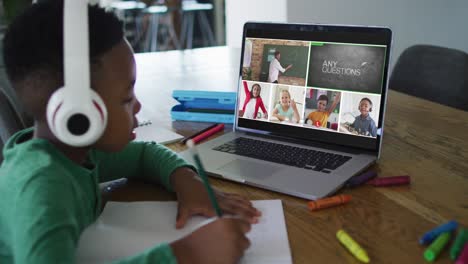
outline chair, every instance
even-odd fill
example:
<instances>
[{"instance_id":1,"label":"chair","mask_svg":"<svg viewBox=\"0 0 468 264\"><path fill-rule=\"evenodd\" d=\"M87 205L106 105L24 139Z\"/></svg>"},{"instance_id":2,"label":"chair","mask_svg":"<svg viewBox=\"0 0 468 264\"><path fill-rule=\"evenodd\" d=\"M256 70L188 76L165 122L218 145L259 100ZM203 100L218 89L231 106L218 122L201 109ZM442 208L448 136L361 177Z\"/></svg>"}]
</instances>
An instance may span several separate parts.
<instances>
[{"instance_id":1,"label":"chair","mask_svg":"<svg viewBox=\"0 0 468 264\"><path fill-rule=\"evenodd\" d=\"M468 111L468 54L458 50L441 47L426 45L416 45L406 49L399 57L394 67L389 83L389 88L398 91L445 105Z\"/></svg>"},{"instance_id":2,"label":"chair","mask_svg":"<svg viewBox=\"0 0 468 264\"><path fill-rule=\"evenodd\" d=\"M149 7L143 12L150 17L149 26L146 35L146 48L143 50L146 52L153 52L161 50L168 49L169 44L171 41L176 49L180 49L180 46L176 31L172 22L171 10L167 6L163 5L154 5ZM166 30L166 35L164 45L162 49L158 46L159 40L158 36L161 31L161 26L164 26ZM166 19L162 25L160 20L164 18Z\"/></svg>"},{"instance_id":3,"label":"chair","mask_svg":"<svg viewBox=\"0 0 468 264\"><path fill-rule=\"evenodd\" d=\"M198 20L199 28L201 32L204 46L212 46L216 45L216 43L213 32L206 13L213 10L213 5L209 3L199 3L196 1L182 1L183 22L181 32L181 40L182 46L185 42L186 45L185 49L192 49L194 32L195 16L196 16Z\"/></svg>"},{"instance_id":4,"label":"chair","mask_svg":"<svg viewBox=\"0 0 468 264\"><path fill-rule=\"evenodd\" d=\"M136 1L114 1L109 6L114 12L124 23L125 35L130 42L132 46L136 51L141 51L142 47L143 36L142 31L143 10L146 8L146 4L142 2Z\"/></svg>"},{"instance_id":5,"label":"chair","mask_svg":"<svg viewBox=\"0 0 468 264\"><path fill-rule=\"evenodd\" d=\"M21 120L21 119L8 96L4 92L0 86L0 146L1 150L3 150L3 146L6 142L13 134L22 129L26 127ZM0 164L3 160L3 152L4 151L0 151Z\"/></svg>"},{"instance_id":6,"label":"chair","mask_svg":"<svg viewBox=\"0 0 468 264\"><path fill-rule=\"evenodd\" d=\"M0 29L0 164L3 160L3 146L10 137L15 133L20 130L33 125L33 119L24 112L8 80L4 65L3 56L3 31Z\"/></svg>"}]
</instances>

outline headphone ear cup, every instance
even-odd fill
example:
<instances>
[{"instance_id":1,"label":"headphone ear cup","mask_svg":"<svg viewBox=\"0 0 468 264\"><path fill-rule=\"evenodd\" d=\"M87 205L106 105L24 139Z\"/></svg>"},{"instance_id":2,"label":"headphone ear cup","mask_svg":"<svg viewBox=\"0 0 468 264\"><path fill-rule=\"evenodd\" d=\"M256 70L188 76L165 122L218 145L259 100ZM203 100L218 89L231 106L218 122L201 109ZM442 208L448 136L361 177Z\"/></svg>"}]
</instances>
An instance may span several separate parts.
<instances>
[{"instance_id":1,"label":"headphone ear cup","mask_svg":"<svg viewBox=\"0 0 468 264\"><path fill-rule=\"evenodd\" d=\"M369 112L372 112L372 108L371 106Z\"/></svg>"},{"instance_id":2,"label":"headphone ear cup","mask_svg":"<svg viewBox=\"0 0 468 264\"><path fill-rule=\"evenodd\" d=\"M95 113L97 113L99 117L98 119L101 125L103 126L101 127L102 131L104 131L107 124L107 109L104 103L104 102L97 92L93 91L95 90L90 89L91 96L93 105L94 107L94 111L98 111Z\"/></svg>"},{"instance_id":3,"label":"headphone ear cup","mask_svg":"<svg viewBox=\"0 0 468 264\"><path fill-rule=\"evenodd\" d=\"M47 119L49 127L53 134L62 142L69 145L78 147L89 146L96 142L103 133L107 123L107 111L103 101L96 92L90 89L91 101L87 100L83 102L66 96L66 92L64 88L60 88L50 97L47 109Z\"/></svg>"},{"instance_id":4,"label":"headphone ear cup","mask_svg":"<svg viewBox=\"0 0 468 264\"><path fill-rule=\"evenodd\" d=\"M57 136L56 121L56 117L58 112L62 106L62 105L64 101L65 97L64 95L65 91L63 88L59 88L61 89L56 90L49 99L48 101L46 113L47 120L49 128L54 135Z\"/></svg>"}]
</instances>

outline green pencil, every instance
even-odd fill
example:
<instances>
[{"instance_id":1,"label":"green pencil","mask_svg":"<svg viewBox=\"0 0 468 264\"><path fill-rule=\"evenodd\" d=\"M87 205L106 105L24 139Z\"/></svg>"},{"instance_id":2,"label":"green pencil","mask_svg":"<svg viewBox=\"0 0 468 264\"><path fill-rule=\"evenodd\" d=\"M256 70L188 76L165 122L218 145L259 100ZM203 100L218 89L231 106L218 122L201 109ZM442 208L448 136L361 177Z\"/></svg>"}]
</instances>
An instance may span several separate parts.
<instances>
[{"instance_id":1,"label":"green pencil","mask_svg":"<svg viewBox=\"0 0 468 264\"><path fill-rule=\"evenodd\" d=\"M192 150L193 158L195 162L195 166L197 167L198 173L203 182L206 189L208 193L210 201L211 201L212 205L215 210L218 217L222 217L222 212L216 200L214 192L209 183L204 169L202 163L195 146L194 142L192 140L188 140L190 141L187 141L187 146Z\"/></svg>"},{"instance_id":2,"label":"green pencil","mask_svg":"<svg viewBox=\"0 0 468 264\"><path fill-rule=\"evenodd\" d=\"M456 260L463 249L464 244L468 242L468 229L466 228L461 228L450 250L450 257L452 260Z\"/></svg>"},{"instance_id":3,"label":"green pencil","mask_svg":"<svg viewBox=\"0 0 468 264\"><path fill-rule=\"evenodd\" d=\"M436 259L439 254L443 249L450 239L451 236L451 232L443 232L438 236L424 252L423 256L427 261L432 262Z\"/></svg>"}]
</instances>

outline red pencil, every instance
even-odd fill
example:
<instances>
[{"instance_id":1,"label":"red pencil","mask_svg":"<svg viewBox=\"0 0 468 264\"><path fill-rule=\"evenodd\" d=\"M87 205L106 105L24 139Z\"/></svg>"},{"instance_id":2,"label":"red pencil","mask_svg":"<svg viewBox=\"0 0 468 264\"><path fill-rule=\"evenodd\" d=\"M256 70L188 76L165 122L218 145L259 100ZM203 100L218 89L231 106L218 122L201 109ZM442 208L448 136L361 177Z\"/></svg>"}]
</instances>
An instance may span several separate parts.
<instances>
[{"instance_id":1,"label":"red pencil","mask_svg":"<svg viewBox=\"0 0 468 264\"><path fill-rule=\"evenodd\" d=\"M410 184L410 177L406 175L404 176L394 176L390 177L374 178L366 183L377 187L391 186L400 185L405 185Z\"/></svg>"},{"instance_id":2,"label":"red pencil","mask_svg":"<svg viewBox=\"0 0 468 264\"><path fill-rule=\"evenodd\" d=\"M192 141L196 144L201 141L211 136L212 135L221 131L224 130L224 124L219 124L211 129L204 132L200 134L193 138L192 137Z\"/></svg>"},{"instance_id":3,"label":"red pencil","mask_svg":"<svg viewBox=\"0 0 468 264\"><path fill-rule=\"evenodd\" d=\"M182 144L186 144L187 141L194 138L195 137L219 125L219 123L215 123L217 124L214 124L200 131L196 132L196 133L189 136L185 138L181 141Z\"/></svg>"}]
</instances>

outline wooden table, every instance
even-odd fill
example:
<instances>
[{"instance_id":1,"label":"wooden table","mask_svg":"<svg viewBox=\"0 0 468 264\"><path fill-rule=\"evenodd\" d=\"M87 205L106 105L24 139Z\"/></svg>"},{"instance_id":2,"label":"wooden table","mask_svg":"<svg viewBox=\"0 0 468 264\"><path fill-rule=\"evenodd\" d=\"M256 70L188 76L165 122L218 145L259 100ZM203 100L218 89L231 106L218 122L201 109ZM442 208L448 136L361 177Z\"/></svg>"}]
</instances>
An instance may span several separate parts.
<instances>
[{"instance_id":1,"label":"wooden table","mask_svg":"<svg viewBox=\"0 0 468 264\"><path fill-rule=\"evenodd\" d=\"M396 92L389 91L381 160L373 168L380 176L411 175L412 182L410 186L383 188L364 186L354 189L342 189L340 193L352 194L353 199L349 204L316 212L307 210L306 200L217 179L211 179L212 185L222 190L241 194L253 200L262 199L282 199L288 233L294 263L359 263L335 238L336 231L342 227L367 250L372 263L425 263L422 255L425 248L418 244L418 239L423 233L448 220L455 219L468 228L468 113ZM240 51L222 47L179 52L152 53L137 55L138 69L137 94L142 102L147 114L157 113L162 126L171 127L178 132L187 134L208 124L189 122L171 122L169 112L171 105L168 100L173 89L201 89L234 91L236 86ZM158 188L140 183L131 183L127 188L114 195L114 200L171 200L176 197ZM437 258L437 263L450 263L447 249ZM179 144L170 144L170 148L179 151L186 148Z\"/></svg>"}]
</instances>

